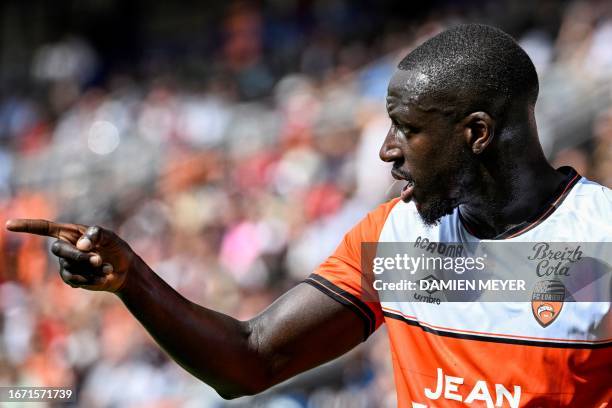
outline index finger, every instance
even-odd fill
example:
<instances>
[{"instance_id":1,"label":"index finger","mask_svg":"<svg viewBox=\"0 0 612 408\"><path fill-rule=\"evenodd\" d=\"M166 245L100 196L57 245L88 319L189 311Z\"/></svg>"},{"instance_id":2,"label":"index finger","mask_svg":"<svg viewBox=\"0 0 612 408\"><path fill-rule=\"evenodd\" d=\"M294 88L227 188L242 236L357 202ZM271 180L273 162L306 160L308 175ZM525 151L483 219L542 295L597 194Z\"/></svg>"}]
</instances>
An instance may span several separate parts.
<instances>
[{"instance_id":1,"label":"index finger","mask_svg":"<svg viewBox=\"0 0 612 408\"><path fill-rule=\"evenodd\" d=\"M27 233L58 238L71 241L75 241L86 231L87 227L79 224L71 224L57 223L42 219L11 219L6 222L6 228L10 231Z\"/></svg>"}]
</instances>

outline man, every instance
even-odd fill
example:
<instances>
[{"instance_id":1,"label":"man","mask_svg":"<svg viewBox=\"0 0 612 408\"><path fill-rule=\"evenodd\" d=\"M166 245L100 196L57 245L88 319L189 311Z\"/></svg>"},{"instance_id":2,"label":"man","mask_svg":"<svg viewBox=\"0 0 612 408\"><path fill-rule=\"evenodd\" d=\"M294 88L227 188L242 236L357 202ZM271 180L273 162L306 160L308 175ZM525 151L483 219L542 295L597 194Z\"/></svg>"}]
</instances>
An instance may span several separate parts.
<instances>
[{"instance_id":1,"label":"man","mask_svg":"<svg viewBox=\"0 0 612 408\"><path fill-rule=\"evenodd\" d=\"M115 234L100 227L53 223L43 220L9 220L8 230L56 237L51 251L60 258L62 280L74 287L114 292L168 354L192 374L214 387L225 399L254 394L306 370L340 356L363 341L384 322L388 325L399 405L403 407L449 406L604 407L612 396L609 373L612 357L609 303L568 303L554 324L545 328L534 320L530 304L478 303L471 305L365 301L361 265L361 242L414 242L419 239L441 242L474 242L482 239L520 241L610 241L612 196L606 188L582 178L572 168L553 169L545 159L538 140L534 112L538 89L537 73L527 55L508 34L484 25L462 25L444 32L422 44L401 61L388 87L387 107L392 124L380 151L381 160L393 163L392 176L408 182L399 198L379 206L348 232L336 251L309 278L283 295L267 309L249 321L241 321L189 302L165 283Z\"/></svg>"}]
</instances>

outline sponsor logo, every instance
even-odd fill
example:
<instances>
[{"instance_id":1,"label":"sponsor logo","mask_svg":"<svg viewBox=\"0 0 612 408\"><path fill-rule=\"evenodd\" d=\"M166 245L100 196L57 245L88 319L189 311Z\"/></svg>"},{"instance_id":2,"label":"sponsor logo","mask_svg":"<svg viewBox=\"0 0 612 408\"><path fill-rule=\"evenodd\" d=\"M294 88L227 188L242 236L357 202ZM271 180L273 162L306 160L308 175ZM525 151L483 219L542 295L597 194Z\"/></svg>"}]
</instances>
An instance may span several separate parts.
<instances>
[{"instance_id":1,"label":"sponsor logo","mask_svg":"<svg viewBox=\"0 0 612 408\"><path fill-rule=\"evenodd\" d=\"M431 287L441 282L435 276L431 274L423 278L418 280L417 283L419 288L427 287L424 291L428 294L426 295L415 292L413 294L413 299L419 302L441 305L441 301L438 297L432 296L436 291L437 293L439 289Z\"/></svg>"},{"instance_id":2,"label":"sponsor logo","mask_svg":"<svg viewBox=\"0 0 612 408\"><path fill-rule=\"evenodd\" d=\"M464 252L464 247L460 244L453 244L438 242L431 241L427 238L419 236L414 243L414 247L423 249L433 254L437 254L450 257L462 257Z\"/></svg>"},{"instance_id":3,"label":"sponsor logo","mask_svg":"<svg viewBox=\"0 0 612 408\"><path fill-rule=\"evenodd\" d=\"M452 406L460 406L456 402L462 403L461 406L496 407L503 407L518 408L521 401L521 387L514 384L510 390L506 385L497 383L493 384L484 380L476 380L472 378L467 381L462 377L456 376L452 376L444 372L442 368L437 368L437 377L436 384L432 388L424 387L424 399L431 401L439 401L431 407L450 406L449 402L443 403L445 401L453 400ZM412 408L429 408L428 403L412 402Z\"/></svg>"},{"instance_id":4,"label":"sponsor logo","mask_svg":"<svg viewBox=\"0 0 612 408\"><path fill-rule=\"evenodd\" d=\"M538 277L554 277L558 276L565 277L570 276L569 272L571 265L581 260L583 256L581 245L575 247L565 246L563 250L560 250L558 244L551 248L551 244L544 242L540 242L535 244L532 249L533 253L526 259L537 262L536 269L536 273Z\"/></svg>"},{"instance_id":5,"label":"sponsor logo","mask_svg":"<svg viewBox=\"0 0 612 408\"><path fill-rule=\"evenodd\" d=\"M430 295L438 291L437 286L439 285L440 281L440 280L435 277L436 276L430 274L424 278L418 280L419 287L422 288L426 287L427 289L425 291ZM425 281L422 284L421 281Z\"/></svg>"},{"instance_id":6,"label":"sponsor logo","mask_svg":"<svg viewBox=\"0 0 612 408\"><path fill-rule=\"evenodd\" d=\"M562 311L566 291L565 287L561 281L553 279L554 280L543 280L536 283L532 292L532 298L531 302L533 315L537 322L544 328L553 323Z\"/></svg>"}]
</instances>

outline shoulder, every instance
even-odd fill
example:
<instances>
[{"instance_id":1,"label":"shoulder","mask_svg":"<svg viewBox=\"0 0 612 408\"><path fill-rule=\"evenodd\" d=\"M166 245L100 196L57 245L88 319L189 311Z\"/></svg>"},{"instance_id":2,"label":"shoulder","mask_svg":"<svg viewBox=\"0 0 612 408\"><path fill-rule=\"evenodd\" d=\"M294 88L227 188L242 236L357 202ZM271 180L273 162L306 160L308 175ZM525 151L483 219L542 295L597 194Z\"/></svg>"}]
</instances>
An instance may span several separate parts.
<instances>
[{"instance_id":1,"label":"shoulder","mask_svg":"<svg viewBox=\"0 0 612 408\"><path fill-rule=\"evenodd\" d=\"M399 206L399 204L403 204L399 198L395 198L380 205L366 215L348 234L360 242L375 242L377 241L384 226L392 211L395 211Z\"/></svg>"},{"instance_id":2,"label":"shoulder","mask_svg":"<svg viewBox=\"0 0 612 408\"><path fill-rule=\"evenodd\" d=\"M573 198L570 202L570 207L583 217L598 218L602 221L610 219L612 212L612 190L600 184L583 177L575 187L574 190Z\"/></svg>"},{"instance_id":3,"label":"shoulder","mask_svg":"<svg viewBox=\"0 0 612 408\"><path fill-rule=\"evenodd\" d=\"M375 223L380 224L385 222L391 213L393 211L397 211L398 207L399 209L403 203L399 198L394 198L381 204L367 215L366 218Z\"/></svg>"},{"instance_id":4,"label":"shoulder","mask_svg":"<svg viewBox=\"0 0 612 408\"><path fill-rule=\"evenodd\" d=\"M591 241L609 241L612 236L612 191L608 188L583 177L577 184L568 198L563 204L556 224L560 229L568 231L570 234L569 238L576 240Z\"/></svg>"}]
</instances>

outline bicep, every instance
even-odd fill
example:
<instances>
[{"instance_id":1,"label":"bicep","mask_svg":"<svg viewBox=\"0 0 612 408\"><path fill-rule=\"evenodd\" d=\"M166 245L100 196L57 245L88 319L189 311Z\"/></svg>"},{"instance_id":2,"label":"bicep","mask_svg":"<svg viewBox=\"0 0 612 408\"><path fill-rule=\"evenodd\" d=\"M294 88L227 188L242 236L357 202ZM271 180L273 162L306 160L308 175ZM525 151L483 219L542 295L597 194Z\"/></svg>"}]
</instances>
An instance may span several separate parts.
<instances>
[{"instance_id":1,"label":"bicep","mask_svg":"<svg viewBox=\"0 0 612 408\"><path fill-rule=\"evenodd\" d=\"M363 341L364 324L361 318L354 311L308 284L302 283L283 295L261 314L250 321L252 332L250 341L266 364L271 384L276 384L297 374L322 364L344 354Z\"/></svg>"}]
</instances>

